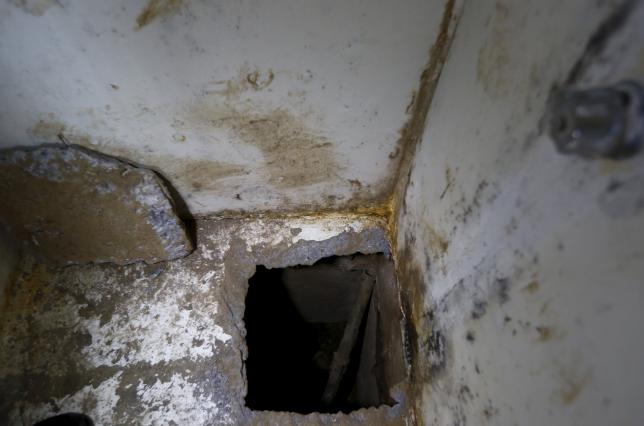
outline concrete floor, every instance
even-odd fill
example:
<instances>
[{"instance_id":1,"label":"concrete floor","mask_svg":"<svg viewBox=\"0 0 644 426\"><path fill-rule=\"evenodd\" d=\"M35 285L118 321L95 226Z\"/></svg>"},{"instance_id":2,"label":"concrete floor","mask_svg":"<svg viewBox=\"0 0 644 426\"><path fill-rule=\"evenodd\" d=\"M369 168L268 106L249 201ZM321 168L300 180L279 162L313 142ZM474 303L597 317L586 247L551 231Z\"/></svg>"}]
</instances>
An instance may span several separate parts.
<instances>
[{"instance_id":1,"label":"concrete floor","mask_svg":"<svg viewBox=\"0 0 644 426\"><path fill-rule=\"evenodd\" d=\"M73 411L86 413L98 424L325 424L330 423L403 424L411 420L403 386L396 387L392 395L399 403L393 407L386 406L333 415L254 412L244 407L246 387L243 360L247 355L242 321L247 282L258 264L276 268L311 263L321 258L336 254L390 252L382 222L371 216L331 216L284 219L214 220L197 222L197 250L185 259L153 264L68 266L64 268L50 267L25 257L7 293L0 320L0 388L4 390L0 406L0 423L16 425L33 423L55 413Z\"/></svg>"}]
</instances>

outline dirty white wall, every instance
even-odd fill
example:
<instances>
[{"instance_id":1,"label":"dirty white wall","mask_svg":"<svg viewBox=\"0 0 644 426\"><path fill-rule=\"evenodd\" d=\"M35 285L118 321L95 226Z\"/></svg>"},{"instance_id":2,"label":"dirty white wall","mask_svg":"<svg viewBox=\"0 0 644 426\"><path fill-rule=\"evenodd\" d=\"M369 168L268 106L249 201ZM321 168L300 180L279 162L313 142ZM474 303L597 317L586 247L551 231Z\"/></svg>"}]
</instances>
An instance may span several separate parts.
<instances>
[{"instance_id":1,"label":"dirty white wall","mask_svg":"<svg viewBox=\"0 0 644 426\"><path fill-rule=\"evenodd\" d=\"M467 0L429 112L423 139L416 156L398 227L401 258L423 281L424 298L416 310L419 351L430 374L421 390L424 424L636 425L644 423L642 355L644 348L644 286L644 154L624 161L588 160L558 154L539 124L550 89L570 78L580 87L613 83L625 77L644 79L644 5L639 1L623 7L624 2ZM579 72L571 76L573 66L584 54L586 44L594 34L608 45L596 55L586 55ZM626 15L626 24L601 26L613 13Z\"/></svg>"},{"instance_id":2,"label":"dirty white wall","mask_svg":"<svg viewBox=\"0 0 644 426\"><path fill-rule=\"evenodd\" d=\"M400 157L399 130L407 119L406 109L417 86L443 11L443 0L388 0L375 3L356 0L341 2L280 0L276 1L243 0L238 2L191 0L1 0L0 13L0 147L37 144L45 142L80 144L160 170L178 189L194 215L232 211L342 209L382 202L389 195Z\"/></svg>"}]
</instances>

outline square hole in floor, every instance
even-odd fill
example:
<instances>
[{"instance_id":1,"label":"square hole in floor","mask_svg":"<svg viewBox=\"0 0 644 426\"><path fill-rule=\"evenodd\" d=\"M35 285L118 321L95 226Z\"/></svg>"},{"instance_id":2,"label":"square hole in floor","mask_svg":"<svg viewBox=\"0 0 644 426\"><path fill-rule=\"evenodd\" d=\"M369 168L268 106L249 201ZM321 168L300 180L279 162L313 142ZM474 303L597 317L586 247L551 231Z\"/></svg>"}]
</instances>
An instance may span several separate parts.
<instances>
[{"instance_id":1,"label":"square hole in floor","mask_svg":"<svg viewBox=\"0 0 644 426\"><path fill-rule=\"evenodd\" d=\"M260 265L249 282L244 318L248 356L245 364L248 387L245 406L253 410L286 411L301 413L318 412L322 413L349 412L360 408L394 404L389 394L391 387L405 379L406 371L402 339L403 319L395 277L393 264L387 256L381 254L371 255L352 255L324 258L312 266L298 266L280 269L268 269Z\"/></svg>"}]
</instances>

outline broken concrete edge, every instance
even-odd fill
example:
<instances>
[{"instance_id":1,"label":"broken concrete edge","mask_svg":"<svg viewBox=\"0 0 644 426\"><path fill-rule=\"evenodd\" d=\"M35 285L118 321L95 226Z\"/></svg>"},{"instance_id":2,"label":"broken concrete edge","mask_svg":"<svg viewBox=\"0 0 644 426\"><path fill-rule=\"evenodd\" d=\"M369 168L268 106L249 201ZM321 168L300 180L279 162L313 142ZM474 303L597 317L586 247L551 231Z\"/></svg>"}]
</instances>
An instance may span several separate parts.
<instances>
[{"instance_id":1,"label":"broken concrete edge","mask_svg":"<svg viewBox=\"0 0 644 426\"><path fill-rule=\"evenodd\" d=\"M404 383L400 383L392 387L390 394L395 402L391 405L384 404L376 407L362 408L346 413L342 412L332 413L324 413L314 412L306 414L302 414L293 412L277 411L250 411L250 419L249 424L254 425L265 425L267 416L270 416L270 424L285 425L304 425L337 424L345 425L350 424L373 424L375 423L367 423L376 419L380 421L375 424L390 425L407 424L406 420L412 420L411 424L415 424L413 414L410 409L406 396L408 392Z\"/></svg>"},{"instance_id":2,"label":"broken concrete edge","mask_svg":"<svg viewBox=\"0 0 644 426\"><path fill-rule=\"evenodd\" d=\"M196 413L210 419L210 423L310 425L319 424L415 424L408 378L389 388L393 404L334 414L311 413L303 415L286 412L254 411L245 406L246 379L244 371L245 346L243 318L248 280L260 264L275 268L314 263L325 257L339 255L388 253L389 243L380 217L336 217L324 219L311 217L297 219L197 221L200 244L190 256L152 266L141 263L133 265L74 265L67 267L51 267L32 260L24 261L22 277L12 288L3 318L13 318L5 330L17 326L23 335L14 335L14 341L0 347L0 358L25 362L4 362L6 398L4 402L5 417L22 419L25 424L59 412L81 410L102 424L134 422L158 407L163 407L164 418L181 418ZM168 386L178 392L187 392L189 405L152 407L150 400L141 399L141 391L160 404L167 398ZM31 342L47 341L55 332L59 345L39 345ZM174 319L177 314L191 318L186 324ZM129 326L133 321L139 325L134 334ZM61 386L60 377L74 377ZM164 312L161 319L154 317L157 312ZM22 320L27 312L30 323ZM213 344L203 346L203 339Z\"/></svg>"},{"instance_id":3,"label":"broken concrete edge","mask_svg":"<svg viewBox=\"0 0 644 426\"><path fill-rule=\"evenodd\" d=\"M388 222L382 216L336 214L293 216L289 218L253 219L238 220L243 224L237 230L245 235L246 242L229 246L224 257L228 259L244 259L247 267L226 267L228 277L223 287L227 306L233 315L235 323L242 323L245 299L248 289L248 280L253 276L258 265L271 269L313 264L329 256L349 256L357 253L366 255L381 253L388 257L392 257L391 247L386 226ZM301 414L289 412L267 411L257 411L244 408L250 424L266 424L266 416L270 416L270 424L325 424L338 422L342 424L364 423L378 419L377 424L398 424L415 416L409 401L410 378L408 373L403 380L392 385L388 391L393 405L383 404L377 407L363 408L347 413L317 413ZM241 370L249 352L241 335L242 346L239 351ZM406 345L404 317L401 323L402 346ZM243 398L247 391L247 379L243 372ZM283 231L289 231L290 236L278 235ZM394 284L399 287L399 281L394 276ZM237 221L232 219L221 219L225 221ZM274 226L279 230L272 230Z\"/></svg>"},{"instance_id":4,"label":"broken concrete edge","mask_svg":"<svg viewBox=\"0 0 644 426\"><path fill-rule=\"evenodd\" d=\"M195 242L190 236L186 224L181 219L178 213L179 206L185 206L185 202L171 184L172 183L158 171L122 158L110 156L79 145L73 145L89 156L93 155L116 163L122 163L134 168L151 172L144 177L150 185L141 188L145 189L157 185L164 197L150 191L140 191L137 199L150 208L149 223L161 238L164 243L164 247L170 258L165 260L172 260L184 257L193 252L195 248ZM165 203L169 203L173 215L169 215L164 209ZM187 237L188 246L179 243ZM145 261L141 259L137 261Z\"/></svg>"},{"instance_id":5,"label":"broken concrete edge","mask_svg":"<svg viewBox=\"0 0 644 426\"><path fill-rule=\"evenodd\" d=\"M163 248L163 255L146 257L142 256L120 260L112 256L94 258L89 261L79 261L72 259L62 263L68 264L89 263L106 263L127 264L139 262L154 263L165 260L177 259L189 255L194 249L194 241L190 236L186 225L177 214L177 205L185 204L168 181L158 172L123 159L110 156L78 145L44 144L31 147L17 147L0 149L0 166L22 166L22 170L29 175L52 182L60 182L71 172L83 172L71 163L79 159L104 171L114 171L118 169L125 169L120 176L124 176L131 170L137 170L142 181L133 187L132 197L121 197L121 201L139 214L147 212L145 220L158 238ZM95 188L99 192L111 192L114 183L106 181L103 186ZM8 229L13 223L5 223ZM33 162L25 164L29 159ZM121 229L113 232L123 232Z\"/></svg>"},{"instance_id":6,"label":"broken concrete edge","mask_svg":"<svg viewBox=\"0 0 644 426\"><path fill-rule=\"evenodd\" d=\"M389 229L391 220L393 216L394 197L389 197L377 202L371 203L367 203L358 207L347 209L326 208L322 207L317 209L299 209L265 210L248 211L240 210L223 210L206 214L191 215L189 219L202 221L227 219L242 220L248 219L257 220L312 218L335 218L349 217L362 218L378 218L381 222L381 226L388 231L390 237Z\"/></svg>"}]
</instances>

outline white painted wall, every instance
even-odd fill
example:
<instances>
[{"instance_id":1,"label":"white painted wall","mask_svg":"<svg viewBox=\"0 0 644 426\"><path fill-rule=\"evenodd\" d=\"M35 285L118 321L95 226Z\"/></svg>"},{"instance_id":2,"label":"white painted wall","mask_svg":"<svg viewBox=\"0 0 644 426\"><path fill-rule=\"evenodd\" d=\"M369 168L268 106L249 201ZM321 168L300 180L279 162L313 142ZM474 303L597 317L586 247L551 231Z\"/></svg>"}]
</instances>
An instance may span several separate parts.
<instances>
[{"instance_id":1,"label":"white painted wall","mask_svg":"<svg viewBox=\"0 0 644 426\"><path fill-rule=\"evenodd\" d=\"M447 362L423 389L423 419L425 424L572 425L644 424L644 369L641 363L644 343L644 154L625 161L584 160L558 154L549 138L538 131L549 89L562 82L597 27L621 2L472 0L467 2L433 101L423 139L416 157L399 226L399 246L411 245L415 263L424 275L426 287L425 311L434 311L438 330L445 336ZM624 77L644 79L644 2L640 2L624 28L612 38L608 53L587 70L580 85L610 84ZM420 345L427 343L430 330L421 331Z\"/></svg>"},{"instance_id":2,"label":"white painted wall","mask_svg":"<svg viewBox=\"0 0 644 426\"><path fill-rule=\"evenodd\" d=\"M60 141L59 133L70 143L78 143L161 170L184 196L193 214L204 214L222 211L333 208L379 201L389 188L400 156L396 156L398 131L407 119L405 110L418 83L443 12L443 0L368 1L278 0L274 1L130 0L2 0L0 10L0 147ZM147 5L158 6L161 13L147 24L140 18ZM288 150L269 151L280 137Z\"/></svg>"}]
</instances>

